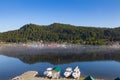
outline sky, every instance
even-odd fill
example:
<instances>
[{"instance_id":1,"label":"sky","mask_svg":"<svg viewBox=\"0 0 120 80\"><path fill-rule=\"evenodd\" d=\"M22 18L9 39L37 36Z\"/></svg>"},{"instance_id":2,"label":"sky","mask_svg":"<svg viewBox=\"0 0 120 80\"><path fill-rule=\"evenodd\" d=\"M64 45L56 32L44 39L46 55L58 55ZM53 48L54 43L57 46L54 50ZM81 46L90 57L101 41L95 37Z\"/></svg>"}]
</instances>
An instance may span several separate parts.
<instances>
[{"instance_id":1,"label":"sky","mask_svg":"<svg viewBox=\"0 0 120 80\"><path fill-rule=\"evenodd\" d=\"M5 31L18 29L24 25L27 24L32 23L42 25L49 25L56 22L56 23L73 24L71 25L81 26L85 26L102 27L106 27L110 28L119 27L120 25L120 0L0 0L0 32L5 32Z\"/></svg>"}]
</instances>

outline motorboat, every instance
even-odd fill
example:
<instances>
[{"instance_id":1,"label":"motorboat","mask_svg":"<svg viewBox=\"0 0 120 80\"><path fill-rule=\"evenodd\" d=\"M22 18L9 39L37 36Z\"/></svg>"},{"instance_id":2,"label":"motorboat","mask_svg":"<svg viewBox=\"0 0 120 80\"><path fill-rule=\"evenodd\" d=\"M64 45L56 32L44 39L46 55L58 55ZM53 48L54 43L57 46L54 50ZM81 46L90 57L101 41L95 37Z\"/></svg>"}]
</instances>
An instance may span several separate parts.
<instances>
[{"instance_id":1,"label":"motorboat","mask_svg":"<svg viewBox=\"0 0 120 80\"><path fill-rule=\"evenodd\" d=\"M47 68L45 72L44 70L44 75L49 78L52 78L52 72L53 68Z\"/></svg>"},{"instance_id":2,"label":"motorboat","mask_svg":"<svg viewBox=\"0 0 120 80\"><path fill-rule=\"evenodd\" d=\"M52 79L59 79L60 77L61 68L59 66L55 66L57 67L54 67L52 72L53 76L52 74Z\"/></svg>"},{"instance_id":3,"label":"motorboat","mask_svg":"<svg viewBox=\"0 0 120 80\"><path fill-rule=\"evenodd\" d=\"M80 70L77 65L72 74L73 78L78 79L80 78L80 74L81 74Z\"/></svg>"},{"instance_id":4,"label":"motorboat","mask_svg":"<svg viewBox=\"0 0 120 80\"><path fill-rule=\"evenodd\" d=\"M64 76L67 78L71 76L73 71L72 72L72 68L70 67L66 68L66 69L64 73Z\"/></svg>"}]
</instances>

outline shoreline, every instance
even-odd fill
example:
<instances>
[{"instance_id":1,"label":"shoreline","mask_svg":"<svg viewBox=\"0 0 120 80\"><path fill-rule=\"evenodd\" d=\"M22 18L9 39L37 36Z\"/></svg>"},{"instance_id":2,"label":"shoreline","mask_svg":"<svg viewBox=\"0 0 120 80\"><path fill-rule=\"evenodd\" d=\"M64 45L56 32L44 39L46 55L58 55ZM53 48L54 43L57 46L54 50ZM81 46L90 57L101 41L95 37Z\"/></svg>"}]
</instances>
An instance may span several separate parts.
<instances>
[{"instance_id":1,"label":"shoreline","mask_svg":"<svg viewBox=\"0 0 120 80\"><path fill-rule=\"evenodd\" d=\"M70 78L66 78L62 77L58 79L50 79L43 76L44 77L40 77L36 76L38 75L38 72L36 71L28 71L24 73L11 79L12 80L76 80L78 79ZM83 76L82 78L81 76L79 80L84 80ZM103 79L95 79L98 80L105 80Z\"/></svg>"},{"instance_id":2,"label":"shoreline","mask_svg":"<svg viewBox=\"0 0 120 80\"><path fill-rule=\"evenodd\" d=\"M90 45L82 44L78 44L64 43L57 43L53 42L49 43L35 42L19 43L6 43L2 42L4 43L0 43L0 47L5 47L9 46L14 47L28 47L33 48L31 47L36 48L66 48L80 46L84 46L82 47L91 46L104 47L118 48L120 48L120 44L104 45Z\"/></svg>"}]
</instances>

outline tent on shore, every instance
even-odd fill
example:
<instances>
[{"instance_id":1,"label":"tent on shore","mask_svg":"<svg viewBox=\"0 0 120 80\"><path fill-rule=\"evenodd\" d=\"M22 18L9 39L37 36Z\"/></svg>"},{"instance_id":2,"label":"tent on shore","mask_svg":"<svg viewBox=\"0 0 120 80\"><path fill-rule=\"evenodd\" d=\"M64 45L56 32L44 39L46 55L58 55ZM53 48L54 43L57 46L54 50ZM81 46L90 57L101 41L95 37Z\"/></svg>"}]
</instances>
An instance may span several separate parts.
<instances>
[{"instance_id":1,"label":"tent on shore","mask_svg":"<svg viewBox=\"0 0 120 80\"><path fill-rule=\"evenodd\" d=\"M115 79L113 80L120 80L120 78L118 77Z\"/></svg>"},{"instance_id":2,"label":"tent on shore","mask_svg":"<svg viewBox=\"0 0 120 80\"><path fill-rule=\"evenodd\" d=\"M95 79L91 76L86 77L84 80L97 80Z\"/></svg>"}]
</instances>

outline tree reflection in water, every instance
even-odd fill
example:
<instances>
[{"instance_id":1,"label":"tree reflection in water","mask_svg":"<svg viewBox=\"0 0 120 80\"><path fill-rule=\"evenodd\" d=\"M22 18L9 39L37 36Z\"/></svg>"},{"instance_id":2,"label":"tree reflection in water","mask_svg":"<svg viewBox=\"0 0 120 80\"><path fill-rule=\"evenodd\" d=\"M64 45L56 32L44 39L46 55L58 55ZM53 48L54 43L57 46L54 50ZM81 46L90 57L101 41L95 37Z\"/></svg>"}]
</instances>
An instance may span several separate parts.
<instances>
[{"instance_id":1,"label":"tree reflection in water","mask_svg":"<svg viewBox=\"0 0 120 80\"><path fill-rule=\"evenodd\" d=\"M58 64L67 63L74 62L79 61L77 62L84 61L91 61L108 60L113 60L120 61L120 49L104 47L90 46L71 47L67 48L56 48L52 49L51 47L51 49L47 48L43 49L35 48L19 47L13 47L7 46L9 47L4 47L0 50L0 54L12 57L15 57L26 63L31 64L33 64L39 62L49 62L53 64Z\"/></svg>"}]
</instances>

